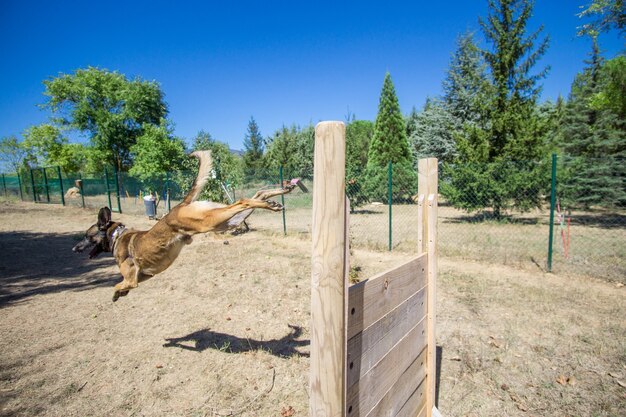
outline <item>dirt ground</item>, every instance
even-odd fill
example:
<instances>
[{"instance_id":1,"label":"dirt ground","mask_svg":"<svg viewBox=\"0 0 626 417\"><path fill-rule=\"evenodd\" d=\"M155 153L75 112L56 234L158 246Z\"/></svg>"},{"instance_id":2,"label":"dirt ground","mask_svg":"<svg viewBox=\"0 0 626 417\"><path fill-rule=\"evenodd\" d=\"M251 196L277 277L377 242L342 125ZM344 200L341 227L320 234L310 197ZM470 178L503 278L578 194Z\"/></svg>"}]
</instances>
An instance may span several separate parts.
<instances>
[{"instance_id":1,"label":"dirt ground","mask_svg":"<svg viewBox=\"0 0 626 417\"><path fill-rule=\"evenodd\" d=\"M258 230L242 236L199 236L185 249L173 266L115 303L111 303L112 287L120 278L110 255L89 262L85 254L73 254L71 248L97 216L94 210L3 201L0 206L0 416L307 416L308 394L310 287L310 240L301 234L286 237ZM626 289L617 284L588 277L559 275L445 258L440 259L437 309L437 338L442 354L439 406L444 416L623 416L626 410ZM365 278L404 259L407 254L354 250L351 263L361 268L360 277ZM142 217L113 214L127 225L145 229L153 223Z\"/></svg>"}]
</instances>

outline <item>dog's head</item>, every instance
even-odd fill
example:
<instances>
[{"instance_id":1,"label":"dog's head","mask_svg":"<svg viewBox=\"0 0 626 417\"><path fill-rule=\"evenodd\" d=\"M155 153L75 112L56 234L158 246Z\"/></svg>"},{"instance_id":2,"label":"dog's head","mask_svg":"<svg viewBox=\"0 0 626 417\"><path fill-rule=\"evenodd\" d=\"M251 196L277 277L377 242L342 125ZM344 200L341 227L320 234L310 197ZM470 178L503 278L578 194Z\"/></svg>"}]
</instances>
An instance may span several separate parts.
<instances>
[{"instance_id":1,"label":"dog's head","mask_svg":"<svg viewBox=\"0 0 626 417\"><path fill-rule=\"evenodd\" d=\"M111 218L111 211L108 207L104 207L99 210L97 223L93 225L87 230L83 239L72 248L73 252L82 252L88 248L93 247L89 254L90 259L94 258L100 254L100 253L110 251L109 238L107 232L112 223Z\"/></svg>"}]
</instances>

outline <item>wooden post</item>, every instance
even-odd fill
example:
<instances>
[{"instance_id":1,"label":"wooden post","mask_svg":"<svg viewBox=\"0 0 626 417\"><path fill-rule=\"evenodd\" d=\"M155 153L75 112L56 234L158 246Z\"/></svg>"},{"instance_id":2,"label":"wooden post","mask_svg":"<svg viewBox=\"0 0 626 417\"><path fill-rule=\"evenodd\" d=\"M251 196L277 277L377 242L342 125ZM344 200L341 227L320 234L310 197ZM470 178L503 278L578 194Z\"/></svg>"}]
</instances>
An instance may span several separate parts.
<instances>
[{"instance_id":1,"label":"wooden post","mask_svg":"<svg viewBox=\"0 0 626 417\"><path fill-rule=\"evenodd\" d=\"M418 192L419 196L418 207L418 220L421 233L418 232L418 252L428 252L427 334L428 338L427 363L427 386L426 415L431 416L435 401L436 377L436 357L435 318L436 296L437 260L437 227L438 167L436 157L418 160Z\"/></svg>"},{"instance_id":2,"label":"wooden post","mask_svg":"<svg viewBox=\"0 0 626 417\"><path fill-rule=\"evenodd\" d=\"M347 272L346 227L345 160L345 125L341 122L321 122L316 126L315 135L314 177L312 235L311 332L310 417L339 417L344 415L345 404L346 318Z\"/></svg>"}]
</instances>

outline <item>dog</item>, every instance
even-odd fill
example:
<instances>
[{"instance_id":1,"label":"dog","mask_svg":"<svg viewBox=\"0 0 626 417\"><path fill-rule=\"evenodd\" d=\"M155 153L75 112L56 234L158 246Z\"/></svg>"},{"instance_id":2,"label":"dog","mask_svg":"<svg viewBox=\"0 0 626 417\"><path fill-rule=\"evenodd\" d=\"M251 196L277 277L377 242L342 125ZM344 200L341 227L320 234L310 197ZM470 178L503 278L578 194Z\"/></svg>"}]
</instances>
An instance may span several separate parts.
<instances>
[{"instance_id":1,"label":"dog","mask_svg":"<svg viewBox=\"0 0 626 417\"><path fill-rule=\"evenodd\" d=\"M276 190L258 191L252 199L241 199L233 204L227 205L206 201L196 201L211 174L212 162L210 151L196 151L190 155L200 160L198 175L189 193L184 197L183 201L162 218L150 229L146 231L127 229L122 223L112 221L111 210L106 206L99 210L97 222L87 230L83 239L72 248L73 252L82 252L91 247L89 258L94 258L103 252L112 252L123 279L115 288L112 300L117 301L120 296L125 296L140 283L166 270L175 260L184 246L190 244L195 234L228 230L240 224L256 209L264 209L277 212L284 210L282 205L268 199L274 196L288 193L296 187L295 183Z\"/></svg>"}]
</instances>

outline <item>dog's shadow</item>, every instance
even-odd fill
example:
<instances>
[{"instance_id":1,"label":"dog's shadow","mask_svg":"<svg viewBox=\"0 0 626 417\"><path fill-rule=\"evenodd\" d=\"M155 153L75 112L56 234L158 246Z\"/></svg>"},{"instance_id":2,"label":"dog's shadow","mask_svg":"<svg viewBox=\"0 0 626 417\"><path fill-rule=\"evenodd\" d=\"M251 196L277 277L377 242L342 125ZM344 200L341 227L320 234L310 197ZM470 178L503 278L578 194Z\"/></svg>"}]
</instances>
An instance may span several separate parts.
<instances>
[{"instance_id":1,"label":"dog's shadow","mask_svg":"<svg viewBox=\"0 0 626 417\"><path fill-rule=\"evenodd\" d=\"M213 349L228 353L241 353L259 350L262 350L279 357L285 357L300 356L309 357L309 352L301 352L296 348L310 345L310 340L296 340L301 336L303 331L302 327L298 326L289 325L290 333L279 339L265 340L261 341L212 331L209 329L200 330L178 338L167 338L163 347L175 347L191 351L201 352L207 349Z\"/></svg>"}]
</instances>

